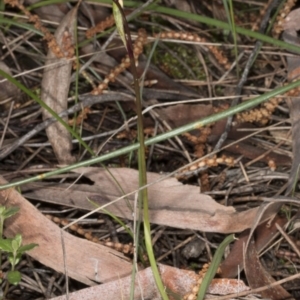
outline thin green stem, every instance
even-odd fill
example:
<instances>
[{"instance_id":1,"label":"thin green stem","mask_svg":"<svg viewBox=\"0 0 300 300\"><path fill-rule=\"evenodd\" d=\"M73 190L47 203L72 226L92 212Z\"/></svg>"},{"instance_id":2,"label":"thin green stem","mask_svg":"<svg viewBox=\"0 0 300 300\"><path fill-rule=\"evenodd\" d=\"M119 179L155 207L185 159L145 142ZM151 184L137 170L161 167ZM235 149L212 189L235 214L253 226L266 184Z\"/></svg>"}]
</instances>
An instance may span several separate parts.
<instances>
[{"instance_id":1,"label":"thin green stem","mask_svg":"<svg viewBox=\"0 0 300 300\"><path fill-rule=\"evenodd\" d=\"M129 27L123 10L118 1L119 0L114 0L114 3L117 5L118 9L122 16L123 22L117 23L117 27L119 29L121 37L123 36L125 45L127 49L128 55L130 59L131 71L133 76L136 100L136 105L138 124L138 141L139 143L138 152L139 180L139 188L147 185L146 159L145 154L145 144L143 120L142 109L142 101L139 84L139 79L136 68L135 64L135 60L133 52L133 46L130 33ZM149 213L148 196L148 192L147 188L139 190L139 210L143 209L144 236L146 248L150 263L153 274L156 284L161 296L165 300L169 300L166 292L161 278L159 272L156 262L152 245L151 236L151 230ZM135 273L133 273L133 284L134 282ZM123 31L123 28L126 34L122 35ZM115 17L119 14L114 13ZM122 27L121 29L118 27Z\"/></svg>"}]
</instances>

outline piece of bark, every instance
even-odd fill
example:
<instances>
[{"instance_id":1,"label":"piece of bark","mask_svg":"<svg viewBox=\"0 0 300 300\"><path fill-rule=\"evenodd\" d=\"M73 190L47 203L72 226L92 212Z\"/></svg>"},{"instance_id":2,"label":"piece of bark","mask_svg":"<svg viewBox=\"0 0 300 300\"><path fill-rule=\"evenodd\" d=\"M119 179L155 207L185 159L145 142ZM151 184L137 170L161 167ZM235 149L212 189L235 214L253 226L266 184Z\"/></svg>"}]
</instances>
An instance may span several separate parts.
<instances>
[{"instance_id":1,"label":"piece of bark","mask_svg":"<svg viewBox=\"0 0 300 300\"><path fill-rule=\"evenodd\" d=\"M49 49L45 65L42 82L42 86L41 99L53 110L58 114L68 108L68 102L67 100L69 91L72 65L72 61L66 53L74 43L74 36L77 12L78 7L76 6L64 17L56 31L55 35L55 39L61 50L66 56L58 58L51 48ZM47 127L46 132L49 140L51 144L57 159L60 164L69 164L75 162L75 158L71 155L72 145L72 141L70 133L67 130L63 124L57 122ZM43 120L53 117L46 109L43 109ZM67 117L62 119L67 122Z\"/></svg>"},{"instance_id":2,"label":"piece of bark","mask_svg":"<svg viewBox=\"0 0 300 300\"><path fill-rule=\"evenodd\" d=\"M23 244L35 243L40 245L27 253L29 255L43 264L59 272L64 273L64 256L65 258L66 269L69 276L87 285L93 285L97 282L106 282L123 277L131 273L131 263L125 260L122 254L111 249L74 236L66 232L64 232L56 225L44 216L20 194L14 189L0 190L0 204L9 207L17 207L20 209L19 213L5 221L5 229L4 233L6 237L13 238L17 233L22 234ZM7 183L0 175L0 186ZM64 242L64 253L62 242Z\"/></svg>"}]
</instances>

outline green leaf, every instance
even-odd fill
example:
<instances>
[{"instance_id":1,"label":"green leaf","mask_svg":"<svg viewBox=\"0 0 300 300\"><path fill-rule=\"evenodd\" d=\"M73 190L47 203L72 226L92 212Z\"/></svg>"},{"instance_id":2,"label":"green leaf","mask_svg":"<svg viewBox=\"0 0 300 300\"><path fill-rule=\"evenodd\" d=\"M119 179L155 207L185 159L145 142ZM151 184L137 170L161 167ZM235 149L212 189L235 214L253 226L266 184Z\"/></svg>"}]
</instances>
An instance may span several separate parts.
<instances>
[{"instance_id":1,"label":"green leaf","mask_svg":"<svg viewBox=\"0 0 300 300\"><path fill-rule=\"evenodd\" d=\"M16 285L20 283L21 279L21 273L18 271L9 271L7 274L7 279L10 284Z\"/></svg>"},{"instance_id":2,"label":"green leaf","mask_svg":"<svg viewBox=\"0 0 300 300\"><path fill-rule=\"evenodd\" d=\"M13 240L12 241L12 246L13 252L17 252L18 250L21 246L22 242L22 238L21 234L17 234Z\"/></svg>"},{"instance_id":3,"label":"green leaf","mask_svg":"<svg viewBox=\"0 0 300 300\"><path fill-rule=\"evenodd\" d=\"M119 8L115 2L113 2L113 13L115 21L116 26L119 34L123 42L125 47L127 48L127 46L126 42L124 29L123 18ZM120 6L123 7L123 0L119 0L119 2Z\"/></svg>"},{"instance_id":4,"label":"green leaf","mask_svg":"<svg viewBox=\"0 0 300 300\"><path fill-rule=\"evenodd\" d=\"M16 265L15 261L15 257L13 252L9 252L8 255L8 260L13 267Z\"/></svg>"},{"instance_id":5,"label":"green leaf","mask_svg":"<svg viewBox=\"0 0 300 300\"><path fill-rule=\"evenodd\" d=\"M5 218L5 219L10 217L14 215L19 212L20 208L18 207L10 207L6 209L5 209L3 213L3 215Z\"/></svg>"},{"instance_id":6,"label":"green leaf","mask_svg":"<svg viewBox=\"0 0 300 300\"><path fill-rule=\"evenodd\" d=\"M7 252L13 252L12 243L12 239L6 239L0 238L0 249Z\"/></svg>"},{"instance_id":7,"label":"green leaf","mask_svg":"<svg viewBox=\"0 0 300 300\"><path fill-rule=\"evenodd\" d=\"M18 249L18 253L22 254L26 252L27 251L29 251L38 246L38 244L31 243L31 244L24 245L22 246Z\"/></svg>"}]
</instances>

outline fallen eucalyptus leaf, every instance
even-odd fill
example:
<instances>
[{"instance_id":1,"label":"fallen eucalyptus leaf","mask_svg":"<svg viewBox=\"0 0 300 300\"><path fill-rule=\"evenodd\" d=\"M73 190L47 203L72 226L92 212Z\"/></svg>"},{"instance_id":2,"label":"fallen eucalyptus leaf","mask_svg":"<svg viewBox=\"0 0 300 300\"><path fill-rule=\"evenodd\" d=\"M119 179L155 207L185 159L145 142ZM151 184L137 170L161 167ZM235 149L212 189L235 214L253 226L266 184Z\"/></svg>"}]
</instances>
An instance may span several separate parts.
<instances>
[{"instance_id":1,"label":"fallen eucalyptus leaf","mask_svg":"<svg viewBox=\"0 0 300 300\"><path fill-rule=\"evenodd\" d=\"M150 221L152 223L179 228L198 230L208 232L230 233L235 232L240 232L251 227L254 219L260 208L259 207L240 212L236 212L232 206L227 207L217 203L214 199L207 195L199 193L199 188L195 186L185 185L179 182L174 178L165 179L161 181L161 176L158 174L147 172L148 182L153 184L148 187ZM91 167L82 167L73 171L86 177L93 181L94 185L81 184L77 184L70 186L69 184L45 183L35 183L23 185L22 190L23 195L31 199L59 204L87 210L93 210L96 208L95 204L99 206L108 205L104 208L116 216L132 220L134 216L131 208L134 207L135 195L138 185L138 171L126 168L119 168L109 169L115 179L103 168ZM132 193L125 198L110 204L111 201L115 200L124 195L114 180L116 180L122 188L125 194ZM270 216L266 214L263 220L266 220ZM93 201L93 205L89 200Z\"/></svg>"},{"instance_id":2,"label":"fallen eucalyptus leaf","mask_svg":"<svg viewBox=\"0 0 300 300\"><path fill-rule=\"evenodd\" d=\"M6 220L4 233L6 237L11 238L17 234L21 234L24 245L34 243L40 245L27 253L32 257L41 263L61 273L65 273L64 263L69 276L87 285L93 285L97 282L105 282L118 279L131 273L132 266L125 258L123 254L112 249L74 236L66 232L63 232L59 227L49 220L43 215L19 193L14 189L10 189L0 191L0 205L12 206L20 208L20 212ZM0 184L5 184L6 182L0 175ZM64 246L62 245L63 240Z\"/></svg>"}]
</instances>

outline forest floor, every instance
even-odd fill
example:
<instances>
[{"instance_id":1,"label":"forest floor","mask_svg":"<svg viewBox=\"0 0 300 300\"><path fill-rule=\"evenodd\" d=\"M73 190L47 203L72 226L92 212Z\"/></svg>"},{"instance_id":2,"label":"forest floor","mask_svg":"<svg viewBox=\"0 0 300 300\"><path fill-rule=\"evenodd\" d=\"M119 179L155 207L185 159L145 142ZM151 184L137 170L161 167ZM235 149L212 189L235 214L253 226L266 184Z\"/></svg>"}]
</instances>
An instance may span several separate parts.
<instances>
[{"instance_id":1,"label":"forest floor","mask_svg":"<svg viewBox=\"0 0 300 300\"><path fill-rule=\"evenodd\" d=\"M165 299L156 289L146 250L147 232L142 221L143 212L148 211L151 225L151 242L168 299L197 299L198 289L214 256L224 257L207 293L215 299L300 299L299 255L298 167L300 162L299 88L298 77L300 45L297 35L299 14L296 1L187 1L124 1L124 12L128 20L142 102L149 206L145 208L138 199L140 165L138 155L138 130L135 79L129 56L115 27L111 1L63 1L5 0L0 6L0 202L5 207L19 207L19 212L11 217L0 211L0 239L2 218L5 227L0 246L2 250L0 299ZM19 233L23 244L39 244L30 250L19 248L19 257L13 257L13 239ZM235 240L219 255L223 239L235 233ZM133 279L132 269L136 270L135 295L130 296L130 283ZM21 276L9 280L9 274ZM12 256L17 264L12 268Z\"/></svg>"}]
</instances>

